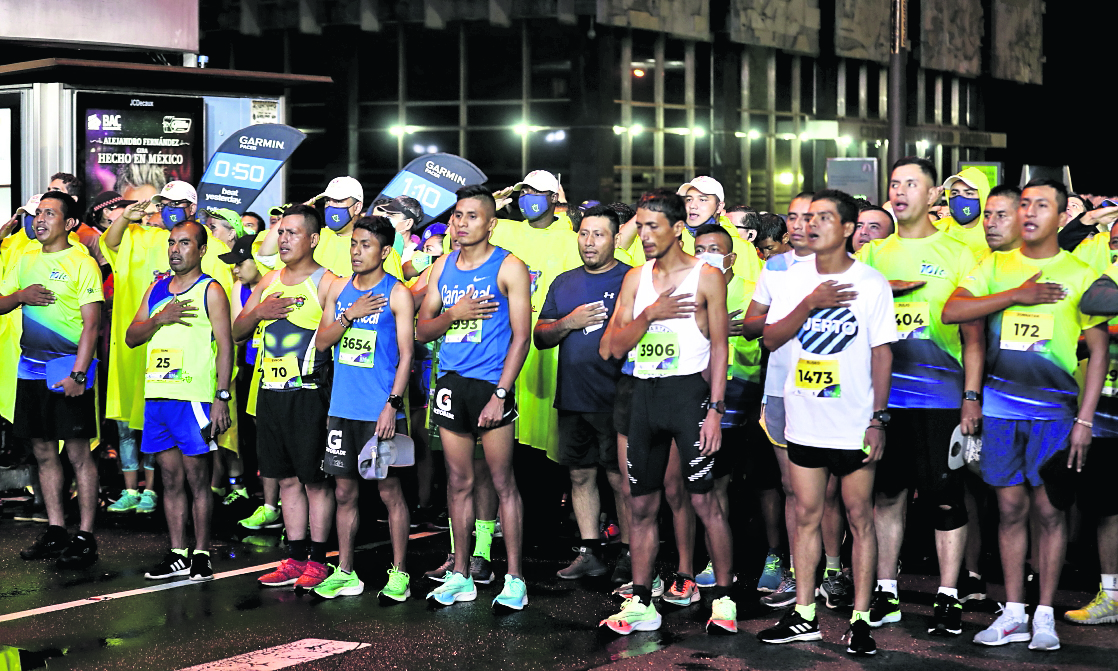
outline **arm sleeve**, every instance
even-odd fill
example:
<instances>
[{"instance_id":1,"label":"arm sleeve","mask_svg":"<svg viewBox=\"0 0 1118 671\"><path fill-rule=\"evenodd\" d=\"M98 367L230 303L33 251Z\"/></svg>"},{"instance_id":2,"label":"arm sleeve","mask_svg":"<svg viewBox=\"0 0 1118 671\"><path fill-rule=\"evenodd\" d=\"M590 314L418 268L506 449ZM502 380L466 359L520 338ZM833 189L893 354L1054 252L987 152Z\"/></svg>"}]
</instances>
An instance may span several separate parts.
<instances>
[{"instance_id":1,"label":"arm sleeve","mask_svg":"<svg viewBox=\"0 0 1118 671\"><path fill-rule=\"evenodd\" d=\"M1093 227L1082 224L1082 219L1083 215L1081 214L1062 228L1058 234L1058 243L1060 248L1070 252L1074 250L1081 242L1089 237L1093 233L1099 232Z\"/></svg>"},{"instance_id":2,"label":"arm sleeve","mask_svg":"<svg viewBox=\"0 0 1118 671\"><path fill-rule=\"evenodd\" d=\"M1088 315L1118 315L1118 285L1108 274L1104 275L1093 282L1081 298L1079 306L1081 312Z\"/></svg>"}]
</instances>

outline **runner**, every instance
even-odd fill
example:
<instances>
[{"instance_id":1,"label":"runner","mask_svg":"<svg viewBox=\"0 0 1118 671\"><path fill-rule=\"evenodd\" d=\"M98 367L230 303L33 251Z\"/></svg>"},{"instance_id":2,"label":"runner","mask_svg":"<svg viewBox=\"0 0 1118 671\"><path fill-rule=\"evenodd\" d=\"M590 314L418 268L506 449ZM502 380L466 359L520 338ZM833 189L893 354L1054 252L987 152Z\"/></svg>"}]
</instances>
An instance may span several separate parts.
<instances>
[{"instance_id":1,"label":"runner","mask_svg":"<svg viewBox=\"0 0 1118 671\"><path fill-rule=\"evenodd\" d=\"M514 438L512 424L517 414L512 388L529 349L531 308L529 275L524 264L506 250L489 243L489 234L497 223L495 202L490 191L481 185L460 188L450 227L459 240L460 249L439 259L433 267L429 281L438 291L428 291L418 313L417 340L427 343L445 336L440 352L440 377L435 387L432 420L438 425L448 474L448 504L456 546L454 572L427 597L443 605L476 599L476 589L468 569L470 528L474 523L473 458L476 439L480 437L499 499L508 563L504 586L492 605L519 611L528 603L521 568L522 505L512 466Z\"/></svg>"},{"instance_id":2,"label":"runner","mask_svg":"<svg viewBox=\"0 0 1118 671\"><path fill-rule=\"evenodd\" d=\"M645 257L655 260L629 272L623 284L610 339L611 356L619 359L632 353L636 380L633 391L627 457L631 497L633 592L620 611L601 622L619 634L658 629L662 619L651 602L654 567L659 540L657 520L664 478L673 438L678 448L684 483L695 511L707 527L717 583L712 589L712 615L706 623L736 633L736 606L729 596L732 577L732 540L721 503L713 492L715 454L721 447L721 416L725 411L728 341L728 314L725 301L726 287L722 273L683 251L678 241L684 233L686 214L682 197L662 191L646 194L638 204L637 219Z\"/></svg>"},{"instance_id":3,"label":"runner","mask_svg":"<svg viewBox=\"0 0 1118 671\"><path fill-rule=\"evenodd\" d=\"M321 321L330 282L338 278L316 262L312 255L319 241L321 222L316 209L302 204L288 208L277 226L278 250L285 267L268 273L255 288L233 326L234 339L243 340L251 336L260 342L259 368L255 377L258 457L261 477L278 478L289 555L276 570L259 577L261 585L276 587L294 584L297 589L313 589L330 575L325 563L327 542L332 527L334 490L322 469L326 443L326 421L330 395L329 374L330 357L316 350L316 331ZM311 538L305 538L309 521Z\"/></svg>"},{"instance_id":4,"label":"runner","mask_svg":"<svg viewBox=\"0 0 1118 671\"><path fill-rule=\"evenodd\" d=\"M1030 649L1049 651L1061 647L1054 626L1053 600L1065 555L1066 524L1065 512L1075 498L1072 468L1081 471L1090 445L1095 412L1108 367L1108 338L1103 317L1089 317L1079 310L1079 299L1096 277L1087 265L1059 248L1056 234L1066 219L1067 188L1054 180L1038 179L1025 184L1020 203L1024 246L1011 252L991 255L968 275L944 307L943 322L958 323L986 318L988 330L986 359L988 371L983 390L983 442L981 468L983 480L995 488L1000 511L999 538L1007 601L1004 610L991 626L974 637L975 642L990 646L1030 640ZM1024 593L1024 569L1030 507L1035 507L1040 533L1039 598L1030 635ZM1082 390L1076 382L1077 348L1082 333L1090 357Z\"/></svg>"},{"instance_id":5,"label":"runner","mask_svg":"<svg viewBox=\"0 0 1118 671\"><path fill-rule=\"evenodd\" d=\"M875 655L877 646L870 632L869 613L876 549L872 500L875 469L885 449L891 362L890 344L897 339L889 286L881 274L846 254L847 239L853 235L858 213L854 199L844 192L824 189L813 196L806 228L809 249L815 253L815 263L798 263L782 276L781 288L774 295L764 331L764 345L771 351L791 342L790 371L785 383L786 436L791 479L798 507L794 544L803 571L817 566L822 543L820 535L827 480L831 474L838 476L853 542L854 610L848 635L848 654ZM759 641L777 643L821 639L812 589L798 590L796 606L788 609L777 625L758 633Z\"/></svg>"},{"instance_id":6,"label":"runner","mask_svg":"<svg viewBox=\"0 0 1118 671\"><path fill-rule=\"evenodd\" d=\"M99 558L93 532L99 486L97 468L90 454L90 439L96 435L98 417L95 391L87 390L87 379L95 354L103 299L100 269L84 248L70 240L67 234L79 224L73 199L63 192L47 191L38 202L31 227L40 246L27 248L0 282L0 314L7 314L22 306L22 330L15 396L14 437L30 440L39 470L39 481L49 525L32 546L19 552L23 559L58 558L59 568L86 568ZM66 531L63 503L63 466L60 459L59 440L74 470L81 518L79 529L71 539ZM57 377L49 375L59 363L63 369Z\"/></svg>"},{"instance_id":7,"label":"runner","mask_svg":"<svg viewBox=\"0 0 1118 671\"><path fill-rule=\"evenodd\" d=\"M407 286L384 271L383 262L392 249L396 233L388 218L363 217L356 222L352 236L352 277L335 281L329 290L325 304L334 308L324 311L315 343L320 352L335 346L335 374L331 397L324 471L335 478L336 519L339 543L339 562L333 573L314 590L316 594L329 599L362 593L364 585L353 569L354 544L359 524L358 497L359 493L358 458L367 442L393 439L397 433L405 434L404 397L410 373L414 342L414 307ZM409 513L398 476L391 475L376 481L381 498L387 509L394 562L388 570L388 583L379 595L401 603L411 595L405 562L409 528ZM388 312L383 312L383 299L388 299Z\"/></svg>"},{"instance_id":8,"label":"runner","mask_svg":"<svg viewBox=\"0 0 1118 671\"><path fill-rule=\"evenodd\" d=\"M217 450L216 437L230 427L230 389L234 354L228 298L219 284L200 270L201 260L207 248L208 235L204 226L189 219L174 225L169 235L168 259L173 275L157 279L147 291L125 337L131 348L146 344L145 425L141 447L143 454L155 454L162 475L165 513L172 547L164 559L145 574L147 579L163 579L185 575L196 581L213 580L210 552L211 511L213 502L210 492L210 453ZM186 485L190 488L195 547L192 553L187 550L186 529L188 518Z\"/></svg>"}]
</instances>

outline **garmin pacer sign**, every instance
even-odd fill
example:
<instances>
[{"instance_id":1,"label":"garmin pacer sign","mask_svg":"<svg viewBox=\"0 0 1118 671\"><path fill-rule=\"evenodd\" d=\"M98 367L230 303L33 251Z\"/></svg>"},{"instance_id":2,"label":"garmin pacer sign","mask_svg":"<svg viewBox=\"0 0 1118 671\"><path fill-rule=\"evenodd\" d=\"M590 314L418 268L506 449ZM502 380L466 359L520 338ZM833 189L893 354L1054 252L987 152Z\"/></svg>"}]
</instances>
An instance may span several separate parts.
<instances>
[{"instance_id":1,"label":"garmin pacer sign","mask_svg":"<svg viewBox=\"0 0 1118 671\"><path fill-rule=\"evenodd\" d=\"M242 215L254 201L305 138L305 134L289 126L281 124L255 124L237 131L224 141L210 160L198 188L199 209L228 208Z\"/></svg>"},{"instance_id":2,"label":"garmin pacer sign","mask_svg":"<svg viewBox=\"0 0 1118 671\"><path fill-rule=\"evenodd\" d=\"M90 201L105 191L116 190L126 199L146 200L157 193L167 181L180 180L194 183L202 159L203 103L202 98L91 93L79 92L76 99L78 130L75 134L78 144L78 168L88 186L87 197Z\"/></svg>"},{"instance_id":3,"label":"garmin pacer sign","mask_svg":"<svg viewBox=\"0 0 1118 671\"><path fill-rule=\"evenodd\" d=\"M384 189L377 198L394 198L402 195L414 198L423 206L424 218L418 227L425 226L451 208L457 200L455 192L463 186L481 184L487 181L487 177L476 165L461 157L445 153L435 153L418 157L410 162ZM373 210L370 204L369 213Z\"/></svg>"}]
</instances>

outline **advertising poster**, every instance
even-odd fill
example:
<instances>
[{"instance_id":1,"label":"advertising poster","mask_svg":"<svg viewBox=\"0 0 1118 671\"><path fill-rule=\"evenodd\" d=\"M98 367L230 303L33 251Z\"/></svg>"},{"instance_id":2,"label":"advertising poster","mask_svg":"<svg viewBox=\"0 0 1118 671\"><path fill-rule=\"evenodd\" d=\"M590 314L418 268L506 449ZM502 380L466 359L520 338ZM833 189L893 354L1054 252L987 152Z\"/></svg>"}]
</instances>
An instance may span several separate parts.
<instances>
[{"instance_id":1,"label":"advertising poster","mask_svg":"<svg viewBox=\"0 0 1118 671\"><path fill-rule=\"evenodd\" d=\"M196 185L203 160L203 99L198 98L79 92L76 97L77 149L78 168L86 186L86 201L90 202L104 191L115 190L128 200L146 200L157 194L169 180L182 180Z\"/></svg>"}]
</instances>

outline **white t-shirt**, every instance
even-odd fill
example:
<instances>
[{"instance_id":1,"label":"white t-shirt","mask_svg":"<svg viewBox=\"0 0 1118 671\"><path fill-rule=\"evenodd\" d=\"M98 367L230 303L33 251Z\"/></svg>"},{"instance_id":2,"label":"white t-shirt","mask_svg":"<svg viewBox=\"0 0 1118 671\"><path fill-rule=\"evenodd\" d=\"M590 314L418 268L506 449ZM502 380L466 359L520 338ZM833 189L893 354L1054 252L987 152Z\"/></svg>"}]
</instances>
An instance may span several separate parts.
<instances>
[{"instance_id":1,"label":"white t-shirt","mask_svg":"<svg viewBox=\"0 0 1118 671\"><path fill-rule=\"evenodd\" d=\"M789 373L785 382L784 401L786 416L785 436L788 442L813 447L854 450L862 450L865 432L873 413L873 391L871 375L871 348L898 340L891 289L883 275L864 263L855 260L850 268L841 274L821 275L814 264L799 263L781 275L781 288L767 313L767 323L774 323L784 318L822 282L832 280L839 284L851 284L858 295L849 307L820 309L813 312L795 337L790 340Z\"/></svg>"},{"instance_id":2,"label":"white t-shirt","mask_svg":"<svg viewBox=\"0 0 1118 671\"><path fill-rule=\"evenodd\" d=\"M815 255L797 256L793 249L773 257L767 261L760 274L752 299L760 304L771 305L773 301L773 294L783 291L782 280L785 271L797 264L807 261L814 263ZM787 343L769 354L764 391L765 396L780 397L784 396L784 384L787 377L791 344Z\"/></svg>"}]
</instances>

